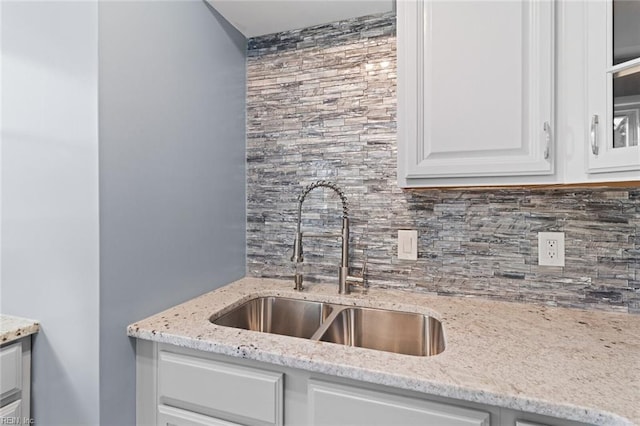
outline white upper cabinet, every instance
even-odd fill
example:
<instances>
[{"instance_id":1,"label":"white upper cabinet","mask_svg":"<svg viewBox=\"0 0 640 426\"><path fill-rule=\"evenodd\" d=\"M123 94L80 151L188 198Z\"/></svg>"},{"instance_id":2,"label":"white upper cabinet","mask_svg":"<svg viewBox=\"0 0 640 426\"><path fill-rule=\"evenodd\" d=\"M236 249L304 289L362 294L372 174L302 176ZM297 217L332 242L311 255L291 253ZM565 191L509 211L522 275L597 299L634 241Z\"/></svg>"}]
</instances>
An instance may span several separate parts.
<instances>
[{"instance_id":1,"label":"white upper cabinet","mask_svg":"<svg viewBox=\"0 0 640 426\"><path fill-rule=\"evenodd\" d=\"M397 4L398 30L398 182L401 187L541 183L555 183L557 179L554 174L555 152L553 141L554 115L554 3L550 1L430 1L399 0Z\"/></svg>"},{"instance_id":2,"label":"white upper cabinet","mask_svg":"<svg viewBox=\"0 0 640 426\"><path fill-rule=\"evenodd\" d=\"M492 1L399 0L397 4L398 70L398 185L404 187L557 184L640 181L640 0L552 0Z\"/></svg>"},{"instance_id":3,"label":"white upper cabinet","mask_svg":"<svg viewBox=\"0 0 640 426\"><path fill-rule=\"evenodd\" d=\"M589 174L640 170L640 0L601 0L588 2L586 7L587 21L586 71L588 116L589 124L588 135L589 139L587 169Z\"/></svg>"}]
</instances>

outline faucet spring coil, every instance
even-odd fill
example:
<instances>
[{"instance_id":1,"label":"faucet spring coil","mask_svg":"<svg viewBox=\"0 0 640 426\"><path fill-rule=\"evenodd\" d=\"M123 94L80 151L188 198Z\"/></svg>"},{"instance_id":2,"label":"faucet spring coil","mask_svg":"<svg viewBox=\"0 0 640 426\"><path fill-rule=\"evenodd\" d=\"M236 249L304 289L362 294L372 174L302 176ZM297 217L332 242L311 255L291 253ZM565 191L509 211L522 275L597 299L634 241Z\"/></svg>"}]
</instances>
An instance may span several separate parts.
<instances>
[{"instance_id":1,"label":"faucet spring coil","mask_svg":"<svg viewBox=\"0 0 640 426\"><path fill-rule=\"evenodd\" d=\"M314 189L320 187L324 187L329 188L335 191L341 199L343 212L343 217L348 219L348 202L346 197L341 189L335 183L328 181L320 180L307 185L298 198L300 206L308 194Z\"/></svg>"}]
</instances>

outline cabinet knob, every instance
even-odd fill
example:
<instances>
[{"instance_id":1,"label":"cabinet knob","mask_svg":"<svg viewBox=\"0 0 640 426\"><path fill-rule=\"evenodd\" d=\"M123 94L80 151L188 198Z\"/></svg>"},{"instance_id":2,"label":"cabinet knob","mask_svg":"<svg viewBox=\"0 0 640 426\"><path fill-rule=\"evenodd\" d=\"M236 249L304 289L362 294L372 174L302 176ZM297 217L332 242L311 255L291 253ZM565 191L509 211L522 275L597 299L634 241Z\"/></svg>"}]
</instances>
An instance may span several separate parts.
<instances>
[{"instance_id":1,"label":"cabinet knob","mask_svg":"<svg viewBox=\"0 0 640 426\"><path fill-rule=\"evenodd\" d=\"M591 150L593 154L597 156L599 151L598 136L598 128L599 120L598 115L593 115L591 121L590 134L590 138Z\"/></svg>"}]
</instances>

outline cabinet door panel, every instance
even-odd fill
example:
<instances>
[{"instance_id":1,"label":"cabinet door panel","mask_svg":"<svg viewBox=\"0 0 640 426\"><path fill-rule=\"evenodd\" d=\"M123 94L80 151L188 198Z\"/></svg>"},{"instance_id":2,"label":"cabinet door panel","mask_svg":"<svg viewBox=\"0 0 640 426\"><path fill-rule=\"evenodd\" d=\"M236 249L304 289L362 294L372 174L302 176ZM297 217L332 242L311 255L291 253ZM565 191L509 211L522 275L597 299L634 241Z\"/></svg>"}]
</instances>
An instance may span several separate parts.
<instances>
[{"instance_id":1,"label":"cabinet door panel","mask_svg":"<svg viewBox=\"0 0 640 426\"><path fill-rule=\"evenodd\" d=\"M587 62L586 77L588 88L588 112L589 126L586 130L589 143L587 158L587 169L589 173L604 173L640 170L640 31L637 23L640 18L640 3L631 1L596 0L587 3L587 42L585 46Z\"/></svg>"},{"instance_id":2,"label":"cabinet door panel","mask_svg":"<svg viewBox=\"0 0 640 426\"><path fill-rule=\"evenodd\" d=\"M416 425L455 426L490 426L490 414L484 412L438 403L394 395L347 386L311 380L309 386L309 424L317 426L364 425L382 425L401 424L405 426Z\"/></svg>"},{"instance_id":3,"label":"cabinet door panel","mask_svg":"<svg viewBox=\"0 0 640 426\"><path fill-rule=\"evenodd\" d=\"M184 408L188 406L201 407L205 410L220 413L220 417L242 418L267 425L283 425L283 374L255 369L182 354L160 351L158 366L158 393L160 403Z\"/></svg>"},{"instance_id":4,"label":"cabinet door panel","mask_svg":"<svg viewBox=\"0 0 640 426\"><path fill-rule=\"evenodd\" d=\"M0 397L5 398L13 394L20 392L22 385L22 346L21 341L7 346L0 349L0 370L3 374L0 374Z\"/></svg>"},{"instance_id":5,"label":"cabinet door panel","mask_svg":"<svg viewBox=\"0 0 640 426\"><path fill-rule=\"evenodd\" d=\"M552 1L426 1L398 1L398 98L399 186L420 186L411 184L429 179L477 177L550 175L554 173L552 140L553 104L554 11Z\"/></svg>"},{"instance_id":6,"label":"cabinet door panel","mask_svg":"<svg viewBox=\"0 0 640 426\"><path fill-rule=\"evenodd\" d=\"M430 1L425 4L426 23L424 69L424 161L434 162L438 159L455 159L475 152L497 154L510 151L516 153L522 149L523 125L523 63L520 53L523 47L522 23L523 19L523 3L512 1L499 5L500 13L496 13L496 7L485 2L448 2Z\"/></svg>"}]
</instances>

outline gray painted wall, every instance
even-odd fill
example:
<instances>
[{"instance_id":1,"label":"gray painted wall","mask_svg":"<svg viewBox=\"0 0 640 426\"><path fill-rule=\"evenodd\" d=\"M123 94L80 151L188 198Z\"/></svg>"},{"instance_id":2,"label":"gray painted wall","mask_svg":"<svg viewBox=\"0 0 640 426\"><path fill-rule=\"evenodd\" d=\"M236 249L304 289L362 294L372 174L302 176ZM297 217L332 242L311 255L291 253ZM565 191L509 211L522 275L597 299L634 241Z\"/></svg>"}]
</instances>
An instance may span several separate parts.
<instances>
[{"instance_id":1,"label":"gray painted wall","mask_svg":"<svg viewBox=\"0 0 640 426\"><path fill-rule=\"evenodd\" d=\"M33 340L33 415L40 425L127 425L135 423L135 343L126 337L125 325L245 275L245 39L202 1L172 2L0 2L2 58L1 163L2 207L0 312L41 320L42 330Z\"/></svg>"},{"instance_id":2,"label":"gray painted wall","mask_svg":"<svg viewBox=\"0 0 640 426\"><path fill-rule=\"evenodd\" d=\"M99 273L98 258L98 159L97 4L92 2L0 2L2 47L1 181L2 209L0 312L41 320L42 330L34 337L33 360L32 414L40 425L90 425L99 422L99 391L98 378L99 356L98 321Z\"/></svg>"},{"instance_id":3,"label":"gray painted wall","mask_svg":"<svg viewBox=\"0 0 640 426\"><path fill-rule=\"evenodd\" d=\"M181 2L101 2L99 8L100 81L99 85L100 133L100 390L101 426L134 424L135 380L134 343L124 335L127 324L244 276L245 270L245 39L202 1Z\"/></svg>"}]
</instances>

